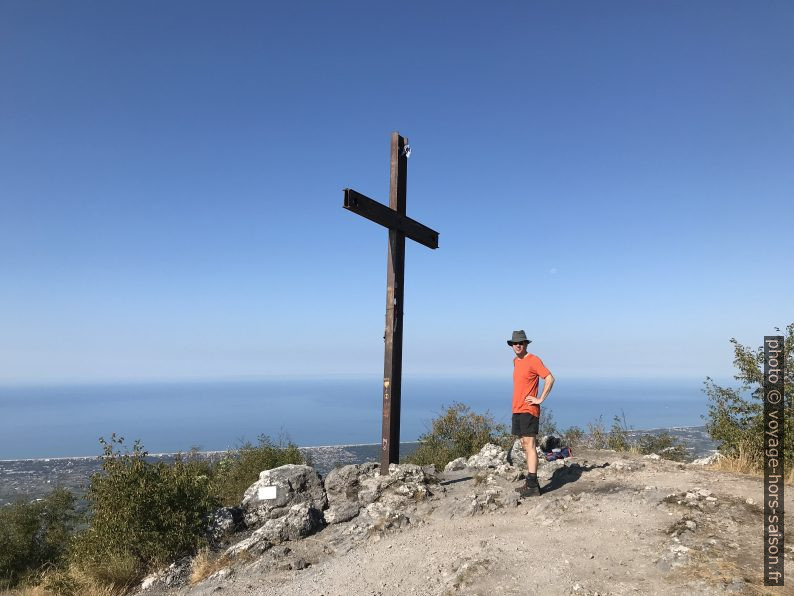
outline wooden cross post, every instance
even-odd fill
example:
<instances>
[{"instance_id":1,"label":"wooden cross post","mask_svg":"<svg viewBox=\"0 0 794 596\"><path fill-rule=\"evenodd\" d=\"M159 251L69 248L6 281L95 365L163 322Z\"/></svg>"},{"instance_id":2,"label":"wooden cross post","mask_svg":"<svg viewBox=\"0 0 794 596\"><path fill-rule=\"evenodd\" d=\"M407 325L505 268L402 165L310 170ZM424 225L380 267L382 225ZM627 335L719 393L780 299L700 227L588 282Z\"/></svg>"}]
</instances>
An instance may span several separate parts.
<instances>
[{"instance_id":1,"label":"wooden cross post","mask_svg":"<svg viewBox=\"0 0 794 596\"><path fill-rule=\"evenodd\" d=\"M406 216L406 193L408 145L407 139L393 131L391 138L390 194L388 207L351 189L344 189L344 208L356 213L389 229L389 242L387 264L387 277L383 401L382 436L380 474L388 474L389 463L399 463L401 384L402 359L403 313L405 241L407 237L432 249L438 248L438 232Z\"/></svg>"}]
</instances>

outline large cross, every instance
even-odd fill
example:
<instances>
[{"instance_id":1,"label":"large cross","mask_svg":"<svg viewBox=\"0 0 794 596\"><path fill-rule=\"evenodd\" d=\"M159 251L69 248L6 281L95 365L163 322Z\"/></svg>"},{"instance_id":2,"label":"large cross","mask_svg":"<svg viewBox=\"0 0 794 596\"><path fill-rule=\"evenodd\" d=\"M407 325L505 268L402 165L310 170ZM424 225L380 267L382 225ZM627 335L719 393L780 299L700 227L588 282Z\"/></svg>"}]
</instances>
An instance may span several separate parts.
<instances>
[{"instance_id":1,"label":"large cross","mask_svg":"<svg viewBox=\"0 0 794 596\"><path fill-rule=\"evenodd\" d=\"M389 229L389 242L387 264L387 277L383 401L382 435L380 473L387 474L390 463L399 463L401 385L402 357L405 238L409 238L432 249L438 248L439 233L406 216L406 198L407 158L410 151L407 139L393 131L391 140L390 194L388 207L351 189L344 189L344 207Z\"/></svg>"}]
</instances>

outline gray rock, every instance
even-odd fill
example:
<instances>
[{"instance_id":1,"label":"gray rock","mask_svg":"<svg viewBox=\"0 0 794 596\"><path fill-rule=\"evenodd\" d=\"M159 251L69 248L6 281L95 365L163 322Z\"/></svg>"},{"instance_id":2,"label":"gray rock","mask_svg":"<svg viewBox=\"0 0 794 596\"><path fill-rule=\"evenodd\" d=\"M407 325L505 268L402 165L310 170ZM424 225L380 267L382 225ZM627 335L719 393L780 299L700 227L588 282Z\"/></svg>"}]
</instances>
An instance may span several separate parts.
<instances>
[{"instance_id":1,"label":"gray rock","mask_svg":"<svg viewBox=\"0 0 794 596\"><path fill-rule=\"evenodd\" d=\"M326 478L324 484L329 506L325 514L326 523L333 524L348 521L358 515L362 505L359 500L359 493L362 488L361 481L366 478L371 478L378 474L379 465L375 463L364 463L344 466L331 471Z\"/></svg>"},{"instance_id":2,"label":"gray rock","mask_svg":"<svg viewBox=\"0 0 794 596\"><path fill-rule=\"evenodd\" d=\"M744 593L747 591L748 585L742 577L737 577L733 578L730 584L725 587L725 591L729 593Z\"/></svg>"},{"instance_id":3,"label":"gray rock","mask_svg":"<svg viewBox=\"0 0 794 596\"><path fill-rule=\"evenodd\" d=\"M718 460L722 458L722 454L716 452L711 455L693 460L689 465L701 466L714 464Z\"/></svg>"},{"instance_id":4,"label":"gray rock","mask_svg":"<svg viewBox=\"0 0 794 596\"><path fill-rule=\"evenodd\" d=\"M415 505L433 495L428 485L437 483L434 467L422 467L411 464L390 464L388 475L379 475L379 464L361 464L348 466L334 470L329 474L325 484L329 502L329 508L325 513L325 520L329 525L348 521L359 515L362 510L375 503L398 510ZM375 508L370 513L375 512L378 519L389 516ZM362 524L375 523L371 520L362 520Z\"/></svg>"},{"instance_id":5,"label":"gray rock","mask_svg":"<svg viewBox=\"0 0 794 596\"><path fill-rule=\"evenodd\" d=\"M255 527L273 519L283 516L296 504L305 503L317 510L323 510L327 505L326 493L320 476L311 466L289 464L261 472L258 481L250 486L245 492L242 503L246 526ZM268 487L275 487L275 498L267 498L273 489Z\"/></svg>"},{"instance_id":6,"label":"gray rock","mask_svg":"<svg viewBox=\"0 0 794 596\"><path fill-rule=\"evenodd\" d=\"M521 477L523 472L522 468L518 468L508 462L508 453L502 448L496 445L490 443L483 446L479 453L472 456L467 460L467 467L475 469L488 470L492 470L511 481L515 481Z\"/></svg>"},{"instance_id":7,"label":"gray rock","mask_svg":"<svg viewBox=\"0 0 794 596\"><path fill-rule=\"evenodd\" d=\"M362 512L362 518L365 520L367 533L370 535L381 533L381 534L390 529L403 527L410 524L410 518L399 504L380 502L373 502L366 506Z\"/></svg>"},{"instance_id":8,"label":"gray rock","mask_svg":"<svg viewBox=\"0 0 794 596\"><path fill-rule=\"evenodd\" d=\"M617 471L622 471L631 472L636 471L644 467L646 465L643 463L632 462L628 461L616 460L609 464L608 470L612 472Z\"/></svg>"},{"instance_id":9,"label":"gray rock","mask_svg":"<svg viewBox=\"0 0 794 596\"><path fill-rule=\"evenodd\" d=\"M207 540L211 546L216 546L220 544L236 531L244 526L243 515L243 509L236 507L223 507L215 510L210 516L208 521L207 536Z\"/></svg>"},{"instance_id":10,"label":"gray rock","mask_svg":"<svg viewBox=\"0 0 794 596\"><path fill-rule=\"evenodd\" d=\"M434 483L438 482L438 473L434 464L421 466L422 470L425 475L426 480L429 482L434 482Z\"/></svg>"},{"instance_id":11,"label":"gray rock","mask_svg":"<svg viewBox=\"0 0 794 596\"><path fill-rule=\"evenodd\" d=\"M273 545L265 540L255 532L253 535L243 540L238 542L227 549L224 554L226 556L232 558L246 551L256 554L260 554L273 546Z\"/></svg>"},{"instance_id":12,"label":"gray rock","mask_svg":"<svg viewBox=\"0 0 794 596\"><path fill-rule=\"evenodd\" d=\"M520 496L512 484L506 484L504 476L497 471L489 469L481 472L475 477L474 492L470 493L461 501L456 501L450 509L450 514L470 516L492 512L503 508L516 507L520 501Z\"/></svg>"},{"instance_id":13,"label":"gray rock","mask_svg":"<svg viewBox=\"0 0 794 596\"><path fill-rule=\"evenodd\" d=\"M467 466L471 468L497 468L508 464L506 451L500 447L494 444L488 443L481 448L480 452L470 457L467 462Z\"/></svg>"},{"instance_id":14,"label":"gray rock","mask_svg":"<svg viewBox=\"0 0 794 596\"><path fill-rule=\"evenodd\" d=\"M305 502L291 506L285 515L278 518L268 520L248 538L227 549L226 555L232 557L244 551L249 551L255 553L261 553L275 545L288 541L300 539L313 533L324 525L322 513Z\"/></svg>"},{"instance_id":15,"label":"gray rock","mask_svg":"<svg viewBox=\"0 0 794 596\"><path fill-rule=\"evenodd\" d=\"M507 462L517 468L522 470L526 469L527 465L526 455L519 439L517 439L510 450L507 455Z\"/></svg>"},{"instance_id":16,"label":"gray rock","mask_svg":"<svg viewBox=\"0 0 794 596\"><path fill-rule=\"evenodd\" d=\"M443 492L445 488L436 485L437 479L432 470L409 464L390 464L388 475L371 474L359 475L357 479L359 489L356 499L350 496L348 502L358 508L357 516L348 523L339 525L333 528L334 546L339 552L351 549L355 543L366 539L378 540L390 530L403 527L421 518L420 510L427 511L430 506L426 501L433 496L433 491Z\"/></svg>"},{"instance_id":17,"label":"gray rock","mask_svg":"<svg viewBox=\"0 0 794 596\"><path fill-rule=\"evenodd\" d=\"M297 570L302 570L308 567L311 564L302 558L298 558L293 565L293 568Z\"/></svg>"},{"instance_id":18,"label":"gray rock","mask_svg":"<svg viewBox=\"0 0 794 596\"><path fill-rule=\"evenodd\" d=\"M467 458L461 457L448 462L444 469L444 472L456 471L464 469L467 467Z\"/></svg>"},{"instance_id":19,"label":"gray rock","mask_svg":"<svg viewBox=\"0 0 794 596\"><path fill-rule=\"evenodd\" d=\"M423 500L432 494L426 485L435 478L429 478L421 467L413 464L390 464L388 475L378 475L361 479L361 489L358 495L359 503L364 506L377 501L388 503L403 503L407 501L418 502Z\"/></svg>"},{"instance_id":20,"label":"gray rock","mask_svg":"<svg viewBox=\"0 0 794 596\"><path fill-rule=\"evenodd\" d=\"M225 568L217 571L209 576L208 580L221 580L225 579L230 576L233 572L233 570L229 568Z\"/></svg>"},{"instance_id":21,"label":"gray rock","mask_svg":"<svg viewBox=\"0 0 794 596\"><path fill-rule=\"evenodd\" d=\"M257 531L265 539L272 544L280 544L287 541L297 540L313 533L323 525L322 512L306 503L301 503L292 506L285 516L269 520Z\"/></svg>"},{"instance_id":22,"label":"gray rock","mask_svg":"<svg viewBox=\"0 0 794 596\"><path fill-rule=\"evenodd\" d=\"M147 576L142 582L139 589L143 591L183 586L187 584L190 576L192 559L189 557L184 557L170 565L165 569Z\"/></svg>"}]
</instances>

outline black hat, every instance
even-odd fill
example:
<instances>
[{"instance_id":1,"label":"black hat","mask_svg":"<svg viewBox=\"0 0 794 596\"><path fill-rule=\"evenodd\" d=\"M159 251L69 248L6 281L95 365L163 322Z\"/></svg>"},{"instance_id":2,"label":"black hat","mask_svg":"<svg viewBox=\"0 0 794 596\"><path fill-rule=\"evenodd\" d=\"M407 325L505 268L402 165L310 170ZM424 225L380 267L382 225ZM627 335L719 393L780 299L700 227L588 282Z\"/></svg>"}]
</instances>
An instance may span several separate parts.
<instances>
[{"instance_id":1,"label":"black hat","mask_svg":"<svg viewBox=\"0 0 794 596\"><path fill-rule=\"evenodd\" d=\"M509 346L513 346L514 344L519 343L526 342L527 344L531 343L531 340L528 340L524 330L516 330L518 331L513 331L511 340L508 340L507 343Z\"/></svg>"}]
</instances>

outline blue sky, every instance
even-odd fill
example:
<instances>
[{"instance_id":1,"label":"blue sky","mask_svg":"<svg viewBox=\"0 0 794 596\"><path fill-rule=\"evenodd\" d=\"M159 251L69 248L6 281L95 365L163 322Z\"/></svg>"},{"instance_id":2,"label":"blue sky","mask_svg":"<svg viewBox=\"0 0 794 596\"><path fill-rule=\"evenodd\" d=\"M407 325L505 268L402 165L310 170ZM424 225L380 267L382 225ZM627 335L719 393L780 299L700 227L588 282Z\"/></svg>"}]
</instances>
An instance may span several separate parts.
<instances>
[{"instance_id":1,"label":"blue sky","mask_svg":"<svg viewBox=\"0 0 794 596\"><path fill-rule=\"evenodd\" d=\"M511 356L504 342L515 328L526 328L535 349L557 376L702 377L731 374L731 336L751 345L794 319L790 268L794 144L794 5L788 2L612 2L394 3L352 2L31 2L6 0L0 14L0 383L249 378L272 375L380 375L385 297L386 231L341 208L344 186L387 202L389 134L396 129L409 138L408 214L441 232L438 251L407 243L405 375L503 375Z\"/></svg>"}]
</instances>

